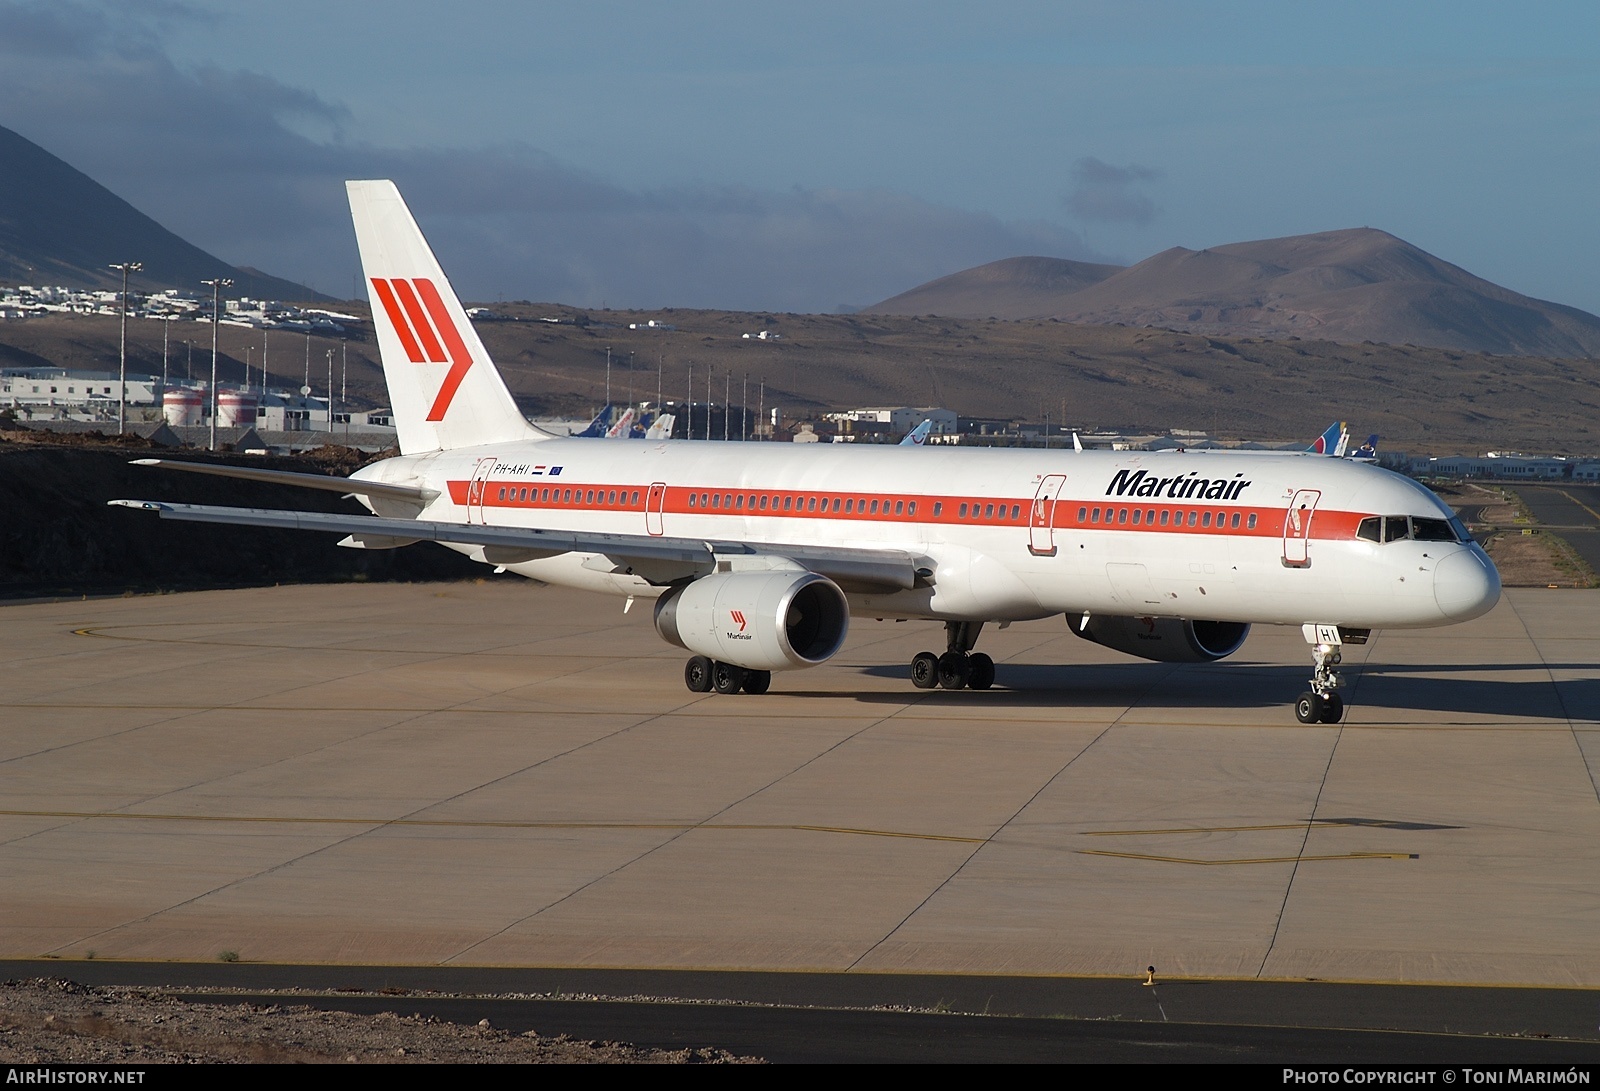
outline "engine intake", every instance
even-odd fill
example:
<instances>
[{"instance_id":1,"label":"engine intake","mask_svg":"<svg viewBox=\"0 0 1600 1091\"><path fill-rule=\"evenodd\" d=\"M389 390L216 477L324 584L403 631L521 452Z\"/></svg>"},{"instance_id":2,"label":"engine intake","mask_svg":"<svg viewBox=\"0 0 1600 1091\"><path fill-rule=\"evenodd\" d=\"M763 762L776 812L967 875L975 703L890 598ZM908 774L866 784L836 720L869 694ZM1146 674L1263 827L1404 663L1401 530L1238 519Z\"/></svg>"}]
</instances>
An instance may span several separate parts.
<instances>
[{"instance_id":1,"label":"engine intake","mask_svg":"<svg viewBox=\"0 0 1600 1091\"><path fill-rule=\"evenodd\" d=\"M657 631L668 642L695 653L753 670L788 670L816 666L834 655L842 645L848 630L849 609L843 592L828 578L811 572L772 571L711 574L659 597L653 617Z\"/></svg>"},{"instance_id":2,"label":"engine intake","mask_svg":"<svg viewBox=\"0 0 1600 1091\"><path fill-rule=\"evenodd\" d=\"M1068 614L1069 628L1080 637L1106 647L1152 661L1169 662L1211 662L1230 656L1242 646L1250 630L1249 623L1181 620L1173 618L1090 615L1086 624L1080 615Z\"/></svg>"}]
</instances>

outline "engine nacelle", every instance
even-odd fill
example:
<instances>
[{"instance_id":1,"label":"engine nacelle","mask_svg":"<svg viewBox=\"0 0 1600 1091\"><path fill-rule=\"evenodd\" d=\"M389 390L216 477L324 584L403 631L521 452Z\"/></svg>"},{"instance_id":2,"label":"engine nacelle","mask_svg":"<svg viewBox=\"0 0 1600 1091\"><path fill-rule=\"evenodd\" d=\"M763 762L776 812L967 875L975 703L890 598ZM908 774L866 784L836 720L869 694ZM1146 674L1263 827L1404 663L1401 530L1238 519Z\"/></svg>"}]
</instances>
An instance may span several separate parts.
<instances>
[{"instance_id":1,"label":"engine nacelle","mask_svg":"<svg viewBox=\"0 0 1600 1091\"><path fill-rule=\"evenodd\" d=\"M1249 623L1180 620L1173 618L1091 615L1085 624L1082 615L1068 614L1069 627L1078 636L1104 646L1148 660L1167 662L1207 662L1219 660L1237 651L1251 631Z\"/></svg>"},{"instance_id":2,"label":"engine nacelle","mask_svg":"<svg viewBox=\"0 0 1600 1091\"><path fill-rule=\"evenodd\" d=\"M670 643L700 655L750 669L780 671L816 666L834 655L843 644L848 630L849 608L843 592L831 580L812 572L783 571L713 573L658 598L654 615L657 632Z\"/></svg>"}]
</instances>

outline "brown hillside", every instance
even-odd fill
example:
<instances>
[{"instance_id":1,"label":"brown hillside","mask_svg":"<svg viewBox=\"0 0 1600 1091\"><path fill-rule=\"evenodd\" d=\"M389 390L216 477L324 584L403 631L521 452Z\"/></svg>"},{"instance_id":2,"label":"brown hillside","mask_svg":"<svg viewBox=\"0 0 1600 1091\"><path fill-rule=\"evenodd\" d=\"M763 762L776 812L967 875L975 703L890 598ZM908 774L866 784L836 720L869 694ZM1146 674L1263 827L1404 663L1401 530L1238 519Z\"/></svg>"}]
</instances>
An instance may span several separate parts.
<instances>
[{"instance_id":1,"label":"brown hillside","mask_svg":"<svg viewBox=\"0 0 1600 1091\"><path fill-rule=\"evenodd\" d=\"M1311 337L1349 343L1369 341L1432 346L1460 351L1571 358L1600 356L1600 318L1576 309L1526 297L1475 276L1385 232L1364 228L1234 244L1198 251L1175 247L1079 288L1066 283L1057 294L1028 289L998 290L986 266L945 277L871 309L906 314L901 302L940 286L933 295L946 309L921 311L959 316L1054 317L1085 324L1149 326L1229 337Z\"/></svg>"},{"instance_id":2,"label":"brown hillside","mask_svg":"<svg viewBox=\"0 0 1600 1091\"><path fill-rule=\"evenodd\" d=\"M1063 298L1119 272L1124 267L1045 257L1018 257L997 261L930 282L868 308L873 313L905 315L944 315L1014 319L1051 314Z\"/></svg>"},{"instance_id":3,"label":"brown hillside","mask_svg":"<svg viewBox=\"0 0 1600 1091\"><path fill-rule=\"evenodd\" d=\"M655 398L659 360L667 398L681 401L691 361L697 402L705 399L707 369L714 371L713 396L721 403L728 374L735 403L747 372L753 420L759 380L766 379L765 408L781 407L792 420L824 409L887 404L942 405L976 417L1063 421L1074 427L1201 428L1239 439L1307 443L1334 419L1347 419L1359 433L1378 432L1386 448L1443 454L1508 448L1534 452L1592 452L1600 447L1600 362L1473 354L1438 349L1291 339L1268 341L1049 321L978 321L858 315L762 315L706 311L585 313L550 305L494 305L525 320L482 323L478 328L523 409L531 415L587 416L604 401L606 347L613 348L612 400ZM0 365L54 362L81 368L116 366L117 321L110 317L0 322ZM370 342L348 344L350 400L364 406L388 404ZM298 387L304 379L305 337L275 330L270 336L270 364L278 385ZM248 345L259 368L262 332L222 326L223 376L240 377ZM130 324L130 368L160 373L160 323ZM173 372L182 375L184 326L196 337L196 372L209 372L209 326L174 324ZM313 337L310 352L314 389L324 386L327 348L340 360L340 342ZM677 325L676 332L627 330L626 324L652 318ZM780 340L743 340L742 333L776 329ZM550 325L533 319L560 315L570 324Z\"/></svg>"}]
</instances>

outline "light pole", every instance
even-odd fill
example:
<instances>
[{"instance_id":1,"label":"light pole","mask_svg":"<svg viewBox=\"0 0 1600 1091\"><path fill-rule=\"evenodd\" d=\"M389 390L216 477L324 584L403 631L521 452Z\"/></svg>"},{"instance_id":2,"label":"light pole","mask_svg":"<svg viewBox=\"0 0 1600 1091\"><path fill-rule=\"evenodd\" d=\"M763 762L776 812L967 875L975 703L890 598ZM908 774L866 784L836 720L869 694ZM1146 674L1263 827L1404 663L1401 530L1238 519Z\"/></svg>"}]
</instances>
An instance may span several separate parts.
<instances>
[{"instance_id":1,"label":"light pole","mask_svg":"<svg viewBox=\"0 0 1600 1091\"><path fill-rule=\"evenodd\" d=\"M332 364L334 351L330 348L326 350L328 403L328 430L330 437L334 430L334 403L332 383Z\"/></svg>"},{"instance_id":2,"label":"light pole","mask_svg":"<svg viewBox=\"0 0 1600 1091\"><path fill-rule=\"evenodd\" d=\"M212 359L210 389L211 408L209 442L209 450L214 452L217 448L218 382L218 343L220 300L220 289L233 286L233 280L226 278L202 280L202 284L213 288L212 337Z\"/></svg>"},{"instance_id":3,"label":"light pole","mask_svg":"<svg viewBox=\"0 0 1600 1091\"><path fill-rule=\"evenodd\" d=\"M124 434L126 418L126 330L128 311L128 281L130 273L142 271L142 263L136 262L113 263L108 267L122 273L121 322L121 330L119 360L119 399L118 434Z\"/></svg>"}]
</instances>

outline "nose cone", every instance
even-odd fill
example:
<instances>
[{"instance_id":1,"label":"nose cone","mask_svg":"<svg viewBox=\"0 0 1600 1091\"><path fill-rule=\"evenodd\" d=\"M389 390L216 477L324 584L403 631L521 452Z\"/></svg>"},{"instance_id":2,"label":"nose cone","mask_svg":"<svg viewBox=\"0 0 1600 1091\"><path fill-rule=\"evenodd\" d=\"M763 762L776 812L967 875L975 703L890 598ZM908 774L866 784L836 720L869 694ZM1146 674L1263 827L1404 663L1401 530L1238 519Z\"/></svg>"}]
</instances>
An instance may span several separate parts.
<instances>
[{"instance_id":1,"label":"nose cone","mask_svg":"<svg viewBox=\"0 0 1600 1091\"><path fill-rule=\"evenodd\" d=\"M1501 587L1497 571L1485 553L1476 548L1464 548L1456 551L1444 558L1435 570L1435 599L1442 613L1453 621L1465 621L1486 614L1498 601Z\"/></svg>"}]
</instances>

